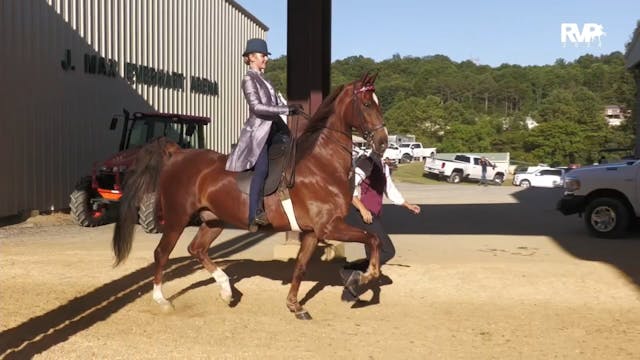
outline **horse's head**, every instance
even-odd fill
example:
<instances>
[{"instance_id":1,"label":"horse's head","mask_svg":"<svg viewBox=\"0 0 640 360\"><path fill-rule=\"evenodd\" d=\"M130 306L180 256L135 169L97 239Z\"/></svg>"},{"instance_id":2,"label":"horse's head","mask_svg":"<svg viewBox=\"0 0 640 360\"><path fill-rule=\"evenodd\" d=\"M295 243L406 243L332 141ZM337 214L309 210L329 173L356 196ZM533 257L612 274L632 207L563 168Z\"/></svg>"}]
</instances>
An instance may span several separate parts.
<instances>
[{"instance_id":1,"label":"horse's head","mask_svg":"<svg viewBox=\"0 0 640 360\"><path fill-rule=\"evenodd\" d=\"M383 154L388 144L388 135L380 108L378 100L375 94L375 87L374 85L377 74L371 75L367 72L361 79L344 88L353 95L344 110L350 126L360 132L363 137L371 146L373 151L381 155Z\"/></svg>"}]
</instances>

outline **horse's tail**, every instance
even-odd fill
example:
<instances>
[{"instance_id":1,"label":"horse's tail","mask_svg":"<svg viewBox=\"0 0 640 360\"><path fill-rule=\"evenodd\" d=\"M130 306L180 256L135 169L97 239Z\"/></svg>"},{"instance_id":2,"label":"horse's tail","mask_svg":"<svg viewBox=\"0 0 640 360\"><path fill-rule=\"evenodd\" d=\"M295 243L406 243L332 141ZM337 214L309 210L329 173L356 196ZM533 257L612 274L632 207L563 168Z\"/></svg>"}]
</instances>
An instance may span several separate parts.
<instances>
[{"instance_id":1,"label":"horse's tail","mask_svg":"<svg viewBox=\"0 0 640 360\"><path fill-rule=\"evenodd\" d=\"M115 259L115 266L119 265L128 257L132 245L134 228L138 221L138 207L144 195L156 192L158 179L166 159L177 149L179 149L178 145L165 138L159 138L144 146L137 155L132 168L128 169L125 179L123 189L123 195L120 201L119 215L115 227L112 243Z\"/></svg>"}]
</instances>

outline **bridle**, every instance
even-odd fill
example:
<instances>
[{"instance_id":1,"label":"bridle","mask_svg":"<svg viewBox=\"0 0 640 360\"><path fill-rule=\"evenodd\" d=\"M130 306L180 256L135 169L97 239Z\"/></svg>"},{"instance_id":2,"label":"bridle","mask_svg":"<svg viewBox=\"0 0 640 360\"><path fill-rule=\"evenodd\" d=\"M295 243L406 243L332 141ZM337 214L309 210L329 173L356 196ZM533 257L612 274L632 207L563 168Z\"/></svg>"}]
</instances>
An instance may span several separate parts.
<instances>
[{"instance_id":1,"label":"bridle","mask_svg":"<svg viewBox=\"0 0 640 360\"><path fill-rule=\"evenodd\" d=\"M357 109L358 105L362 103L356 95L370 91L372 92L376 91L374 85L363 85L362 87L353 91L353 97L352 101L353 107L353 113L359 113L357 126L358 130L364 139L374 151L376 150L373 141L374 135L379 131L385 128L384 122L372 129L368 130L365 128L364 113L362 109ZM352 135L351 132L347 132L342 130L324 126L323 128L347 136L351 142ZM344 150L351 155L352 150L347 147L335 138L331 136L326 136L331 140L335 142ZM302 111L301 115L309 121L310 116ZM363 105L367 107L370 105Z\"/></svg>"},{"instance_id":2,"label":"bridle","mask_svg":"<svg viewBox=\"0 0 640 360\"><path fill-rule=\"evenodd\" d=\"M375 128L368 130L365 129L364 113L361 108L359 112L359 118L358 129L365 140L371 147L373 151L377 152L374 145L373 140L374 135L379 131L384 129L385 125L384 122ZM295 175L296 139L293 139L290 152L288 168L290 168L290 175L288 176L287 187L292 188L295 182ZM353 91L353 97L352 101L354 114L357 110L357 106L361 103L356 95L370 91L374 93L375 89L373 84L365 85ZM326 138L334 142L351 157L353 156L352 148L346 146L336 138L327 134ZM352 133L326 126L323 126L322 128L344 135L349 139L349 144L352 144ZM307 120L310 120L311 116L303 111L302 110L299 114ZM298 122L296 118L294 134L297 134L297 126ZM353 173L353 164L349 174ZM365 104L366 107L370 106Z\"/></svg>"},{"instance_id":3,"label":"bridle","mask_svg":"<svg viewBox=\"0 0 640 360\"><path fill-rule=\"evenodd\" d=\"M384 129L386 123L382 122L379 126L369 130L366 130L364 126L364 114L362 110L357 113L359 113L359 130L361 134L374 151L376 150L373 143L373 138L376 132ZM363 85L360 89L354 90L353 95L353 100L354 114L358 105L356 105L361 103L357 97L358 94L363 93L370 91L372 92L372 96L375 96L375 87L372 83L368 85ZM364 106L368 107L369 105L365 104Z\"/></svg>"}]
</instances>

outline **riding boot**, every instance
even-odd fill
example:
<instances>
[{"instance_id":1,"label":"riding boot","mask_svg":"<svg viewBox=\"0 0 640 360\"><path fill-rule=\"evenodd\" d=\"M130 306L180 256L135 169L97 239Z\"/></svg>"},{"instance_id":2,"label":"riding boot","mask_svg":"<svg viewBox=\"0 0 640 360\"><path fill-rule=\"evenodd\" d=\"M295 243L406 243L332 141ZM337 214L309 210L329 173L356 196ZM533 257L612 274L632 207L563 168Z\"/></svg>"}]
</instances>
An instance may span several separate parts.
<instances>
[{"instance_id":1,"label":"riding boot","mask_svg":"<svg viewBox=\"0 0 640 360\"><path fill-rule=\"evenodd\" d=\"M268 161L267 148L265 145L259 156L254 167L254 174L251 182L249 196L249 219L248 223L250 232L256 232L260 226L266 225L269 223L263 209L264 189L264 185L268 172Z\"/></svg>"}]
</instances>

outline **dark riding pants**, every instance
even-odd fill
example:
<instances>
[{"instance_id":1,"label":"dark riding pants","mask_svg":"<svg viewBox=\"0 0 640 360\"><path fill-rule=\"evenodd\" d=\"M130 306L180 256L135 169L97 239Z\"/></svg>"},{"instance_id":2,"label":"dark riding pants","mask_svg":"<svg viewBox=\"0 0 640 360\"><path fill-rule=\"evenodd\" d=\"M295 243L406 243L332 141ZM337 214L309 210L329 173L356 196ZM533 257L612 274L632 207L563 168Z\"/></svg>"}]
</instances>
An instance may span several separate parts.
<instances>
[{"instance_id":1,"label":"dark riding pants","mask_svg":"<svg viewBox=\"0 0 640 360\"><path fill-rule=\"evenodd\" d=\"M396 251L391 239L382 226L380 218L374 215L372 223L368 224L364 222L360 213L354 206L350 206L349 214L347 216L345 220L346 223L376 235L380 241L380 265L385 264L395 256ZM365 245L366 261L358 261L345 266L346 269L355 270L366 271L369 265L370 253L370 248Z\"/></svg>"},{"instance_id":2,"label":"dark riding pants","mask_svg":"<svg viewBox=\"0 0 640 360\"><path fill-rule=\"evenodd\" d=\"M258 208L261 208L261 202L264 196L264 187L268 172L269 161L268 160L268 144L265 144L260 153L254 166L254 173L251 181L250 188L249 211L248 222L250 223L255 219Z\"/></svg>"}]
</instances>

